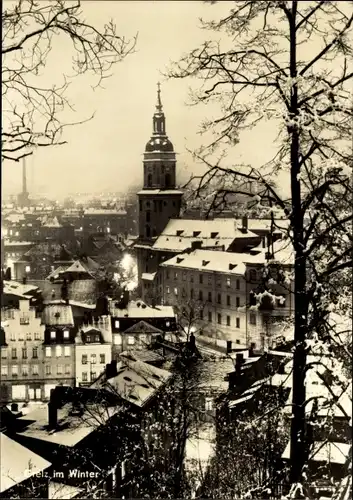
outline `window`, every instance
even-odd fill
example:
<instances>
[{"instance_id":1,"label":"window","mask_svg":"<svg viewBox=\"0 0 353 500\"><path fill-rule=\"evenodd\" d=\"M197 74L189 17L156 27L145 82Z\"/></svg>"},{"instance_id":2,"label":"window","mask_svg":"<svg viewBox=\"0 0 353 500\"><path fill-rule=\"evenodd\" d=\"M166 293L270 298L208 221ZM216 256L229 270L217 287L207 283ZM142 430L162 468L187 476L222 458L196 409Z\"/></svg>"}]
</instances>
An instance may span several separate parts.
<instances>
[{"instance_id":1,"label":"window","mask_svg":"<svg viewBox=\"0 0 353 500\"><path fill-rule=\"evenodd\" d=\"M91 362L92 364L96 364L97 360L97 358L96 354L91 354Z\"/></svg>"},{"instance_id":2,"label":"window","mask_svg":"<svg viewBox=\"0 0 353 500\"><path fill-rule=\"evenodd\" d=\"M32 340L31 333L27 333L26 335L26 339L27 341L31 341Z\"/></svg>"},{"instance_id":3,"label":"window","mask_svg":"<svg viewBox=\"0 0 353 500\"><path fill-rule=\"evenodd\" d=\"M35 334L34 332L34 340L40 340L40 333L36 332Z\"/></svg>"},{"instance_id":4,"label":"window","mask_svg":"<svg viewBox=\"0 0 353 500\"><path fill-rule=\"evenodd\" d=\"M46 375L51 375L51 367L50 365L46 365L45 369L46 373Z\"/></svg>"},{"instance_id":5,"label":"window","mask_svg":"<svg viewBox=\"0 0 353 500\"><path fill-rule=\"evenodd\" d=\"M231 304L230 296L228 294L227 296L227 306L230 306Z\"/></svg>"},{"instance_id":6,"label":"window","mask_svg":"<svg viewBox=\"0 0 353 500\"><path fill-rule=\"evenodd\" d=\"M210 274L208 277L208 285L212 285L212 277Z\"/></svg>"},{"instance_id":7,"label":"window","mask_svg":"<svg viewBox=\"0 0 353 500\"><path fill-rule=\"evenodd\" d=\"M221 279L219 278L217 278L216 285L219 289L221 286Z\"/></svg>"},{"instance_id":8,"label":"window","mask_svg":"<svg viewBox=\"0 0 353 500\"><path fill-rule=\"evenodd\" d=\"M194 281L194 277L192 273L190 276L190 282L193 283Z\"/></svg>"},{"instance_id":9,"label":"window","mask_svg":"<svg viewBox=\"0 0 353 500\"><path fill-rule=\"evenodd\" d=\"M182 290L182 295L181 295L184 299L186 296L186 292L184 288Z\"/></svg>"},{"instance_id":10,"label":"window","mask_svg":"<svg viewBox=\"0 0 353 500\"><path fill-rule=\"evenodd\" d=\"M38 358L38 348L36 347L35 346L32 350L32 357L34 358Z\"/></svg>"},{"instance_id":11,"label":"window","mask_svg":"<svg viewBox=\"0 0 353 500\"><path fill-rule=\"evenodd\" d=\"M17 352L16 348L12 348L11 351L11 355L12 359L17 359Z\"/></svg>"},{"instance_id":12,"label":"window","mask_svg":"<svg viewBox=\"0 0 353 500\"><path fill-rule=\"evenodd\" d=\"M177 280L178 278L178 273L176 272L174 272L174 280Z\"/></svg>"},{"instance_id":13,"label":"window","mask_svg":"<svg viewBox=\"0 0 353 500\"><path fill-rule=\"evenodd\" d=\"M91 381L95 380L96 378L96 373L97 372L93 371L91 373Z\"/></svg>"},{"instance_id":14,"label":"window","mask_svg":"<svg viewBox=\"0 0 353 500\"><path fill-rule=\"evenodd\" d=\"M25 268L25 272L28 273L30 272L31 268L28 264Z\"/></svg>"},{"instance_id":15,"label":"window","mask_svg":"<svg viewBox=\"0 0 353 500\"><path fill-rule=\"evenodd\" d=\"M70 366L69 364L65 364L65 374L68 375L70 374Z\"/></svg>"},{"instance_id":16,"label":"window","mask_svg":"<svg viewBox=\"0 0 353 500\"><path fill-rule=\"evenodd\" d=\"M12 365L12 374L13 376L17 376L18 374L18 366L16 365Z\"/></svg>"},{"instance_id":17,"label":"window","mask_svg":"<svg viewBox=\"0 0 353 500\"><path fill-rule=\"evenodd\" d=\"M213 399L209 397L206 397L205 400L205 410L208 411L212 411L213 409Z\"/></svg>"},{"instance_id":18,"label":"window","mask_svg":"<svg viewBox=\"0 0 353 500\"><path fill-rule=\"evenodd\" d=\"M45 356L47 357L51 357L51 347L46 347L45 350Z\"/></svg>"},{"instance_id":19,"label":"window","mask_svg":"<svg viewBox=\"0 0 353 500\"><path fill-rule=\"evenodd\" d=\"M199 313L200 320L203 320L203 310L201 309Z\"/></svg>"},{"instance_id":20,"label":"window","mask_svg":"<svg viewBox=\"0 0 353 500\"><path fill-rule=\"evenodd\" d=\"M230 326L231 322L231 319L229 315L228 315L226 319L226 322L227 326Z\"/></svg>"},{"instance_id":21,"label":"window","mask_svg":"<svg viewBox=\"0 0 353 500\"><path fill-rule=\"evenodd\" d=\"M203 276L201 273L199 276L199 283L202 284L203 284Z\"/></svg>"},{"instance_id":22,"label":"window","mask_svg":"<svg viewBox=\"0 0 353 500\"><path fill-rule=\"evenodd\" d=\"M7 350L6 348L2 348L1 351L1 358L3 359L7 359Z\"/></svg>"},{"instance_id":23,"label":"window","mask_svg":"<svg viewBox=\"0 0 353 500\"><path fill-rule=\"evenodd\" d=\"M60 363L58 366L57 364L57 374L60 375L63 373L63 367Z\"/></svg>"},{"instance_id":24,"label":"window","mask_svg":"<svg viewBox=\"0 0 353 500\"><path fill-rule=\"evenodd\" d=\"M208 321L211 322L212 322L212 313L210 310L208 313Z\"/></svg>"},{"instance_id":25,"label":"window","mask_svg":"<svg viewBox=\"0 0 353 500\"><path fill-rule=\"evenodd\" d=\"M256 324L256 315L254 313L250 313L250 324L255 326Z\"/></svg>"},{"instance_id":26,"label":"window","mask_svg":"<svg viewBox=\"0 0 353 500\"><path fill-rule=\"evenodd\" d=\"M7 365L3 365L2 363L1 368L1 375L3 376L7 376L8 374L8 369Z\"/></svg>"},{"instance_id":27,"label":"window","mask_svg":"<svg viewBox=\"0 0 353 500\"><path fill-rule=\"evenodd\" d=\"M119 329L120 327L120 321L119 320L115 320L115 328Z\"/></svg>"},{"instance_id":28,"label":"window","mask_svg":"<svg viewBox=\"0 0 353 500\"><path fill-rule=\"evenodd\" d=\"M252 306L256 305L256 297L254 292L252 291L250 291L249 300L250 306Z\"/></svg>"},{"instance_id":29,"label":"window","mask_svg":"<svg viewBox=\"0 0 353 500\"><path fill-rule=\"evenodd\" d=\"M57 347L56 345L56 351L55 349L56 355L56 357L61 357L62 355L62 348L59 344Z\"/></svg>"},{"instance_id":30,"label":"window","mask_svg":"<svg viewBox=\"0 0 353 500\"><path fill-rule=\"evenodd\" d=\"M169 294L170 292L170 287L167 286L166 289L166 293Z\"/></svg>"},{"instance_id":31,"label":"window","mask_svg":"<svg viewBox=\"0 0 353 500\"><path fill-rule=\"evenodd\" d=\"M28 374L28 365L24 364L22 366L22 375L27 376Z\"/></svg>"},{"instance_id":32,"label":"window","mask_svg":"<svg viewBox=\"0 0 353 500\"><path fill-rule=\"evenodd\" d=\"M170 279L170 272L168 268L166 271L166 279Z\"/></svg>"},{"instance_id":33,"label":"window","mask_svg":"<svg viewBox=\"0 0 353 500\"><path fill-rule=\"evenodd\" d=\"M88 335L86 337L86 343L90 343L91 341L91 337L92 336Z\"/></svg>"},{"instance_id":34,"label":"window","mask_svg":"<svg viewBox=\"0 0 353 500\"><path fill-rule=\"evenodd\" d=\"M236 279L236 289L239 290L240 288L240 280L238 279Z\"/></svg>"},{"instance_id":35,"label":"window","mask_svg":"<svg viewBox=\"0 0 353 500\"><path fill-rule=\"evenodd\" d=\"M22 348L22 357L23 359L27 359L27 348Z\"/></svg>"},{"instance_id":36,"label":"window","mask_svg":"<svg viewBox=\"0 0 353 500\"><path fill-rule=\"evenodd\" d=\"M221 315L219 312L217 315L217 323L220 324L221 324L222 320L221 322Z\"/></svg>"},{"instance_id":37,"label":"window","mask_svg":"<svg viewBox=\"0 0 353 500\"><path fill-rule=\"evenodd\" d=\"M11 332L11 338L10 336L11 340L11 341L15 341L16 339L15 333Z\"/></svg>"},{"instance_id":38,"label":"window","mask_svg":"<svg viewBox=\"0 0 353 500\"><path fill-rule=\"evenodd\" d=\"M23 332L20 331L19 334L19 340L22 341L24 340L24 336Z\"/></svg>"},{"instance_id":39,"label":"window","mask_svg":"<svg viewBox=\"0 0 353 500\"><path fill-rule=\"evenodd\" d=\"M236 328L240 328L240 318L236 318Z\"/></svg>"},{"instance_id":40,"label":"window","mask_svg":"<svg viewBox=\"0 0 353 500\"><path fill-rule=\"evenodd\" d=\"M35 364L33 365L32 366L32 374L34 375L38 375L39 371L38 373L38 366L39 365Z\"/></svg>"},{"instance_id":41,"label":"window","mask_svg":"<svg viewBox=\"0 0 353 500\"><path fill-rule=\"evenodd\" d=\"M174 290L174 295L177 296L178 294L178 288L175 287Z\"/></svg>"},{"instance_id":42,"label":"window","mask_svg":"<svg viewBox=\"0 0 353 500\"><path fill-rule=\"evenodd\" d=\"M100 354L100 364L105 364L105 354Z\"/></svg>"},{"instance_id":43,"label":"window","mask_svg":"<svg viewBox=\"0 0 353 500\"><path fill-rule=\"evenodd\" d=\"M249 273L249 278L251 282L254 281L256 281L257 277L257 275L256 270L252 269L251 269Z\"/></svg>"},{"instance_id":44,"label":"window","mask_svg":"<svg viewBox=\"0 0 353 500\"><path fill-rule=\"evenodd\" d=\"M208 302L212 302L212 292L208 292Z\"/></svg>"},{"instance_id":45,"label":"window","mask_svg":"<svg viewBox=\"0 0 353 500\"><path fill-rule=\"evenodd\" d=\"M82 364L87 364L87 356L88 355L84 354L82 356Z\"/></svg>"},{"instance_id":46,"label":"window","mask_svg":"<svg viewBox=\"0 0 353 500\"><path fill-rule=\"evenodd\" d=\"M128 336L128 345L134 345L135 343L135 338L132 336Z\"/></svg>"},{"instance_id":47,"label":"window","mask_svg":"<svg viewBox=\"0 0 353 500\"><path fill-rule=\"evenodd\" d=\"M65 357L69 357L70 355L70 346L64 346L64 355Z\"/></svg>"},{"instance_id":48,"label":"window","mask_svg":"<svg viewBox=\"0 0 353 500\"><path fill-rule=\"evenodd\" d=\"M236 307L240 307L240 298L238 297L236 297Z\"/></svg>"},{"instance_id":49,"label":"window","mask_svg":"<svg viewBox=\"0 0 353 500\"><path fill-rule=\"evenodd\" d=\"M231 287L231 279L232 278L228 277L226 279L226 285L228 288Z\"/></svg>"},{"instance_id":50,"label":"window","mask_svg":"<svg viewBox=\"0 0 353 500\"><path fill-rule=\"evenodd\" d=\"M87 374L88 376L87 372L82 372L82 380L83 382L87 382L88 379Z\"/></svg>"},{"instance_id":51,"label":"window","mask_svg":"<svg viewBox=\"0 0 353 500\"><path fill-rule=\"evenodd\" d=\"M69 339L69 330L66 329L63 331L63 335L64 339Z\"/></svg>"},{"instance_id":52,"label":"window","mask_svg":"<svg viewBox=\"0 0 353 500\"><path fill-rule=\"evenodd\" d=\"M184 271L182 275L183 282L184 281L186 281L187 277L187 273Z\"/></svg>"},{"instance_id":53,"label":"window","mask_svg":"<svg viewBox=\"0 0 353 500\"><path fill-rule=\"evenodd\" d=\"M114 345L122 345L122 338L120 334L115 334L114 337Z\"/></svg>"},{"instance_id":54,"label":"window","mask_svg":"<svg viewBox=\"0 0 353 500\"><path fill-rule=\"evenodd\" d=\"M221 294L217 294L217 303L220 304L221 304Z\"/></svg>"},{"instance_id":55,"label":"window","mask_svg":"<svg viewBox=\"0 0 353 500\"><path fill-rule=\"evenodd\" d=\"M50 333L50 339L54 340L56 337L56 331L52 330Z\"/></svg>"},{"instance_id":56,"label":"window","mask_svg":"<svg viewBox=\"0 0 353 500\"><path fill-rule=\"evenodd\" d=\"M203 291L201 290L199 290L199 300L202 301L203 299Z\"/></svg>"},{"instance_id":57,"label":"window","mask_svg":"<svg viewBox=\"0 0 353 500\"><path fill-rule=\"evenodd\" d=\"M150 216L150 211L146 211L146 222L150 222L151 217Z\"/></svg>"}]
</instances>

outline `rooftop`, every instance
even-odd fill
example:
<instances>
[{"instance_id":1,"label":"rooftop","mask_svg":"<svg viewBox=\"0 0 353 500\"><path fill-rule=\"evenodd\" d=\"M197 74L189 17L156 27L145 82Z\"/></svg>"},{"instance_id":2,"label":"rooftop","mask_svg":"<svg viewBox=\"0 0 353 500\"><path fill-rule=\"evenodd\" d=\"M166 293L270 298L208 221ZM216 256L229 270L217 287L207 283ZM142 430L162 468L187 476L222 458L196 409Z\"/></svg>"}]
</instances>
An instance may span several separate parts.
<instances>
[{"instance_id":1,"label":"rooftop","mask_svg":"<svg viewBox=\"0 0 353 500\"><path fill-rule=\"evenodd\" d=\"M143 407L168 380L172 377L172 373L166 370L161 369L139 360L133 361L124 356L124 365L120 367L117 375L107 380L105 374L96 381L91 387L103 387L107 390L117 394L125 400L139 407Z\"/></svg>"},{"instance_id":2,"label":"rooftop","mask_svg":"<svg viewBox=\"0 0 353 500\"><path fill-rule=\"evenodd\" d=\"M157 328L142 320L130 327L124 331L124 334L134 333L141 334L163 334L163 331Z\"/></svg>"},{"instance_id":3,"label":"rooftop","mask_svg":"<svg viewBox=\"0 0 353 500\"><path fill-rule=\"evenodd\" d=\"M91 433L106 422L121 409L117 406L105 406L101 404L85 404L83 415L72 415L72 404L69 403L58 409L58 427L54 430L48 429L48 405L41 405L35 410L20 418L19 420L28 422L29 424L24 431L18 433L21 435L65 446L72 447L76 445Z\"/></svg>"},{"instance_id":4,"label":"rooftop","mask_svg":"<svg viewBox=\"0 0 353 500\"><path fill-rule=\"evenodd\" d=\"M61 304L50 304L46 305L42 313L42 324L45 324L47 326L74 326L74 323L72 309L70 305L59 303Z\"/></svg>"},{"instance_id":5,"label":"rooftop","mask_svg":"<svg viewBox=\"0 0 353 500\"><path fill-rule=\"evenodd\" d=\"M14 281L8 281L4 280L3 284L4 284L3 294L11 294L19 296L19 297L28 298L27 294L32 291L37 291L38 289L39 288L35 285L31 284L24 284Z\"/></svg>"},{"instance_id":6,"label":"rooftop","mask_svg":"<svg viewBox=\"0 0 353 500\"><path fill-rule=\"evenodd\" d=\"M43 471L49 467L52 464L2 433L0 435L0 466L1 470L0 491L2 493L14 486L20 483L26 479L35 475Z\"/></svg>"},{"instance_id":7,"label":"rooftop","mask_svg":"<svg viewBox=\"0 0 353 500\"><path fill-rule=\"evenodd\" d=\"M114 318L125 318L129 317L134 319L139 318L175 318L173 307L167 306L158 305L154 307L147 306L144 302L139 300L137 301L130 301L126 309L120 309L115 306L114 302L111 303L111 313Z\"/></svg>"},{"instance_id":8,"label":"rooftop","mask_svg":"<svg viewBox=\"0 0 353 500\"><path fill-rule=\"evenodd\" d=\"M230 219L220 218L211 220L183 219L170 219L166 227L152 247L157 250L174 250L181 251L191 247L192 241L202 241L203 247L223 247L226 251L236 238L239 239L259 238L256 234L249 230L244 234L238 227L236 219Z\"/></svg>"}]
</instances>

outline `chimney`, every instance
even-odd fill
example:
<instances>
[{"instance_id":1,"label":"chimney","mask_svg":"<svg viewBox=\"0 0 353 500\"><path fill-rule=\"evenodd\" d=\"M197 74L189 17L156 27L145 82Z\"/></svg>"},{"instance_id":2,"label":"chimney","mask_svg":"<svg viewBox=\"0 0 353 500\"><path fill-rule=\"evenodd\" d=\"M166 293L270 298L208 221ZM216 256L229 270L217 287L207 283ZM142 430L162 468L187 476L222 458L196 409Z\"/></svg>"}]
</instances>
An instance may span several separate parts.
<instances>
[{"instance_id":1,"label":"chimney","mask_svg":"<svg viewBox=\"0 0 353 500\"><path fill-rule=\"evenodd\" d=\"M242 352L236 354L236 358L235 369L236 377L239 381L239 379L241 376L241 372L242 366L244 363L244 356Z\"/></svg>"},{"instance_id":2,"label":"chimney","mask_svg":"<svg viewBox=\"0 0 353 500\"><path fill-rule=\"evenodd\" d=\"M48 404L48 426L51 431L57 427L57 408L56 404L52 399L53 389L51 392L51 399L49 403Z\"/></svg>"},{"instance_id":3,"label":"chimney","mask_svg":"<svg viewBox=\"0 0 353 500\"><path fill-rule=\"evenodd\" d=\"M241 230L244 234L248 232L248 219L247 215L244 215L242 218L242 226Z\"/></svg>"},{"instance_id":4,"label":"chimney","mask_svg":"<svg viewBox=\"0 0 353 500\"><path fill-rule=\"evenodd\" d=\"M112 360L109 364L106 365L106 378L107 380L116 376L117 374L117 362L116 360Z\"/></svg>"}]
</instances>

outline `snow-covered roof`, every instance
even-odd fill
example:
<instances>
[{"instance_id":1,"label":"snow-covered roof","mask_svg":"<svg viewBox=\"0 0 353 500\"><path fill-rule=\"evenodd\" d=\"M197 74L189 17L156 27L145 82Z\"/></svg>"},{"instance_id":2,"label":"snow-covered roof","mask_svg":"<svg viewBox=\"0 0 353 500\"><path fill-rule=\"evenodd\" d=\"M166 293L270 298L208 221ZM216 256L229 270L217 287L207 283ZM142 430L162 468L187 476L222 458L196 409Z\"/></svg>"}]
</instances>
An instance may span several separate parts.
<instances>
[{"instance_id":1,"label":"snow-covered roof","mask_svg":"<svg viewBox=\"0 0 353 500\"><path fill-rule=\"evenodd\" d=\"M1 470L0 491L2 493L14 486L20 483L26 479L40 473L52 465L52 464L4 434L0 433L0 466Z\"/></svg>"},{"instance_id":2,"label":"snow-covered roof","mask_svg":"<svg viewBox=\"0 0 353 500\"><path fill-rule=\"evenodd\" d=\"M318 442L314 442L310 452L309 460L313 461L334 463L344 465L348 459L350 451L351 445L343 443L335 442ZM291 442L290 439L282 455L282 459L286 459L289 460L290 456L290 448Z\"/></svg>"},{"instance_id":3,"label":"snow-covered roof","mask_svg":"<svg viewBox=\"0 0 353 500\"><path fill-rule=\"evenodd\" d=\"M142 273L142 280L151 281L153 281L157 273L156 272L154 273Z\"/></svg>"},{"instance_id":4,"label":"snow-covered roof","mask_svg":"<svg viewBox=\"0 0 353 500\"><path fill-rule=\"evenodd\" d=\"M96 387L103 384L105 390L112 390L114 394L118 393L122 398L139 407L143 407L168 380L172 377L172 373L166 370L154 366L139 360L130 360L124 357L124 366L119 370L117 375L107 380L103 377L99 379L90 387Z\"/></svg>"},{"instance_id":5,"label":"snow-covered roof","mask_svg":"<svg viewBox=\"0 0 353 500\"><path fill-rule=\"evenodd\" d=\"M174 318L175 316L174 311L172 306L167 306L157 305L156 307L152 307L148 306L141 301L130 301L126 309L120 309L114 306L113 302L111 305L111 313L114 318L124 318L128 317L133 318ZM140 306L137 305L140 304Z\"/></svg>"},{"instance_id":6,"label":"snow-covered roof","mask_svg":"<svg viewBox=\"0 0 353 500\"><path fill-rule=\"evenodd\" d=\"M41 405L34 411L20 418L20 420L33 421L25 430L19 433L20 435L41 440L48 442L70 447L74 446L95 430L101 425L103 425L114 415L121 409L117 406L111 407L105 407L103 412L101 405L89 404L81 416L75 416L71 414L72 404L67 404L63 407L58 409L58 426L56 431L48 430L48 409L47 405Z\"/></svg>"},{"instance_id":7,"label":"snow-covered roof","mask_svg":"<svg viewBox=\"0 0 353 500\"><path fill-rule=\"evenodd\" d=\"M201 271L223 273L229 275L234 275L243 276L245 272L246 268L244 261L251 263L252 261L257 262L259 256L240 253L235 253L222 251L202 250L199 249L192 252L180 254L160 264L163 267L176 267Z\"/></svg>"},{"instance_id":8,"label":"snow-covered roof","mask_svg":"<svg viewBox=\"0 0 353 500\"><path fill-rule=\"evenodd\" d=\"M197 241L201 241L204 247L223 247L226 251L235 239L245 239L258 238L258 236L250 231L243 233L238 227L236 219L229 219L221 218L212 220L190 219L170 219L166 227L153 245L153 249L158 250L170 250L181 251L191 247L191 243Z\"/></svg>"},{"instance_id":9,"label":"snow-covered roof","mask_svg":"<svg viewBox=\"0 0 353 500\"><path fill-rule=\"evenodd\" d=\"M126 215L127 212L124 210L101 209L99 209L89 208L91 209L87 209L84 211L84 215L86 216L107 215L122 215L120 216Z\"/></svg>"},{"instance_id":10,"label":"snow-covered roof","mask_svg":"<svg viewBox=\"0 0 353 500\"><path fill-rule=\"evenodd\" d=\"M74 326L73 315L71 305L61 303L56 304L50 304L46 305L42 313L42 324L45 324L47 326Z\"/></svg>"},{"instance_id":11,"label":"snow-covered roof","mask_svg":"<svg viewBox=\"0 0 353 500\"><path fill-rule=\"evenodd\" d=\"M62 483L54 481L49 481L49 493L48 498L52 500L68 500L75 497L79 494L83 492L83 489L77 487Z\"/></svg>"},{"instance_id":12,"label":"snow-covered roof","mask_svg":"<svg viewBox=\"0 0 353 500\"><path fill-rule=\"evenodd\" d=\"M280 239L273 243L273 258L269 259L269 263L278 262L283 265L294 265L294 250L292 244L289 240L284 240ZM264 264L267 260L266 255L268 251L267 247L263 248L261 244L251 250L251 254L252 253L258 252L256 256L251 256L255 258L250 259L250 261L248 257L243 261L246 263L251 263Z\"/></svg>"},{"instance_id":13,"label":"snow-covered roof","mask_svg":"<svg viewBox=\"0 0 353 500\"><path fill-rule=\"evenodd\" d=\"M6 281L6 280L3 282L4 286L3 293L6 294L11 294L28 299L29 297L24 294L26 294L32 291L34 291L38 290L38 287L34 285L28 284L24 284L14 281Z\"/></svg>"},{"instance_id":14,"label":"snow-covered roof","mask_svg":"<svg viewBox=\"0 0 353 500\"><path fill-rule=\"evenodd\" d=\"M164 190L158 189L147 189L145 190L141 190L136 194L141 195L145 195L143 194L152 195L161 195L178 194L182 195L183 193L183 191L175 189Z\"/></svg>"}]
</instances>

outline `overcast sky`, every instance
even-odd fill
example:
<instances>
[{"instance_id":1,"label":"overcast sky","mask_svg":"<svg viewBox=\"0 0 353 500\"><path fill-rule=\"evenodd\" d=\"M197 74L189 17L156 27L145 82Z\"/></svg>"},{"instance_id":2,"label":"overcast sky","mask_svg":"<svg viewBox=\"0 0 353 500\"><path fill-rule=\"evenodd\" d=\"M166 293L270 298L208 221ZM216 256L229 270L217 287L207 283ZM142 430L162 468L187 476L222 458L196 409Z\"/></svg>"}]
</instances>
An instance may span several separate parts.
<instances>
[{"instance_id":1,"label":"overcast sky","mask_svg":"<svg viewBox=\"0 0 353 500\"><path fill-rule=\"evenodd\" d=\"M199 17L217 18L229 10L231 2L220 2L214 5L206 4L200 1L99 1L83 1L83 8L86 20L99 27L111 17L117 25L120 33L129 38L139 32L136 52L114 68L112 77L104 82L104 89L92 90L93 80L86 77L78 79L71 84L69 96L75 106L76 114L67 116L69 121L83 119L95 112L94 120L77 127L68 129L64 137L69 143L60 147L40 149L27 160L29 188L31 192L39 192L60 198L71 192L123 191L131 185L142 184L142 153L152 131L152 119L156 98L156 84L159 79L162 83L162 99L167 121L167 132L178 154L179 179L199 167L195 166L187 149L194 149L206 141L198 133L203 118L217 115L217 108L203 106L193 107L187 106L189 85L194 83L187 80L174 80L164 81L159 72L164 70L172 60L177 60L184 53L197 46L211 35L200 29ZM271 157L274 151L272 142L276 131L265 123L253 131L242 136L240 143L229 156L229 161L242 161L258 166ZM72 52L68 41L56 40L43 77L46 82L59 83L63 72L70 72ZM20 192L21 187L21 164L4 162L3 167L3 184L4 194Z\"/></svg>"}]
</instances>

